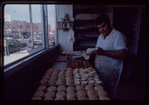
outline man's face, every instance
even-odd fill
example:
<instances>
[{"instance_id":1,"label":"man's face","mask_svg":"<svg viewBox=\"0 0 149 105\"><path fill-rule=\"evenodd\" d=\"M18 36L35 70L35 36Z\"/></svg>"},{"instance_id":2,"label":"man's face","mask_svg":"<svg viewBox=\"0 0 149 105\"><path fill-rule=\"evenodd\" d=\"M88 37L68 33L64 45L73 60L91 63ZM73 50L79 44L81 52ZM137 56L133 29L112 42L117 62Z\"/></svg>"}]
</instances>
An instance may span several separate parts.
<instances>
[{"instance_id":1,"label":"man's face","mask_svg":"<svg viewBox=\"0 0 149 105\"><path fill-rule=\"evenodd\" d=\"M109 35L111 31L110 28L111 30L110 25L110 23L108 24L104 22L103 22L99 25L97 25L99 32L105 36Z\"/></svg>"}]
</instances>

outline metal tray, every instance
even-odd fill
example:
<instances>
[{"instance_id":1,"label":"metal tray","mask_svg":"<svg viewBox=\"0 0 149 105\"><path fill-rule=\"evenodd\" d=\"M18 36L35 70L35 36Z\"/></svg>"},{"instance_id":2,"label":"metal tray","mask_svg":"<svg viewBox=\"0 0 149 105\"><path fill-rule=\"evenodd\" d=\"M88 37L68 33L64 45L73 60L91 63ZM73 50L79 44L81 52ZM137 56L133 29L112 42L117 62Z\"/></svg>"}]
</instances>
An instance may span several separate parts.
<instances>
[{"instance_id":1,"label":"metal tray","mask_svg":"<svg viewBox=\"0 0 149 105\"><path fill-rule=\"evenodd\" d=\"M84 60L84 56L83 58L82 54L68 54L70 55L65 55L67 56L67 60L71 61L80 60Z\"/></svg>"}]
</instances>

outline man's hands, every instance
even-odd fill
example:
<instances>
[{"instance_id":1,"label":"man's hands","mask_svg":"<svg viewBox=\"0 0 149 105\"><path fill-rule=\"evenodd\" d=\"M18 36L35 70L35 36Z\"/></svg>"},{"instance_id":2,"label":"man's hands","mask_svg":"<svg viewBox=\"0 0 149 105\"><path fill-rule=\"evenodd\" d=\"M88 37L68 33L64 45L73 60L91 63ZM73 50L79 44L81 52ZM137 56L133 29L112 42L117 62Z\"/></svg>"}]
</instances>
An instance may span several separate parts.
<instances>
[{"instance_id":1,"label":"man's hands","mask_svg":"<svg viewBox=\"0 0 149 105\"><path fill-rule=\"evenodd\" d=\"M117 50L111 50L113 51L107 50L103 50L102 48L98 47L96 48L92 51L91 52L93 53L89 54L89 52L87 55L97 54L98 55L103 55L113 58L118 59L122 59L126 57L126 50L125 49Z\"/></svg>"},{"instance_id":2,"label":"man's hands","mask_svg":"<svg viewBox=\"0 0 149 105\"><path fill-rule=\"evenodd\" d=\"M103 48L98 47L97 50L94 50L93 53L100 55L104 55L105 51L106 50L101 49Z\"/></svg>"}]
</instances>

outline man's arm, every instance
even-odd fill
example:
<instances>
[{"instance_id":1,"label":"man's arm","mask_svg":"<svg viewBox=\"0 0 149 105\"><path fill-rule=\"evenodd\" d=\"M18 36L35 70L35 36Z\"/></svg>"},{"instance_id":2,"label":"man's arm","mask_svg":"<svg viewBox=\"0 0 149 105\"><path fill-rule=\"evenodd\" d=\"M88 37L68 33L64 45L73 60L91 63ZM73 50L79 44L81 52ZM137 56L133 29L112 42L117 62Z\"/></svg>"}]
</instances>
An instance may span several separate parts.
<instances>
[{"instance_id":1,"label":"man's arm","mask_svg":"<svg viewBox=\"0 0 149 105\"><path fill-rule=\"evenodd\" d=\"M103 55L113 58L117 59L121 59L125 58L126 54L126 50L125 49L119 50L112 50L114 51L106 50L101 49L103 48L98 48L98 50L93 52L99 55Z\"/></svg>"},{"instance_id":2,"label":"man's arm","mask_svg":"<svg viewBox=\"0 0 149 105\"><path fill-rule=\"evenodd\" d=\"M120 50L116 50L112 51L105 50L105 51L104 55L110 57L117 59L122 59L126 57L126 50L124 49Z\"/></svg>"}]
</instances>

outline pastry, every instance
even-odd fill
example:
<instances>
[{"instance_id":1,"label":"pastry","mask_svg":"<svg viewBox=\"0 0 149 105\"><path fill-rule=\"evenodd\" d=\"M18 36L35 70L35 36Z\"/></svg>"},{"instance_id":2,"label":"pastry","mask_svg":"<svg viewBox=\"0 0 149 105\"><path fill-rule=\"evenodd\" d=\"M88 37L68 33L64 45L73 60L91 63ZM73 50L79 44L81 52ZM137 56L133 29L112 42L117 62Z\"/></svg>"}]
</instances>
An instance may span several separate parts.
<instances>
[{"instance_id":1,"label":"pastry","mask_svg":"<svg viewBox=\"0 0 149 105\"><path fill-rule=\"evenodd\" d=\"M61 77L65 77L65 73L62 74L61 72L58 76L58 78Z\"/></svg>"},{"instance_id":2,"label":"pastry","mask_svg":"<svg viewBox=\"0 0 149 105\"><path fill-rule=\"evenodd\" d=\"M62 68L61 71L66 71L66 69L64 68Z\"/></svg>"},{"instance_id":3,"label":"pastry","mask_svg":"<svg viewBox=\"0 0 149 105\"><path fill-rule=\"evenodd\" d=\"M73 77L71 76L66 76L66 80L73 80Z\"/></svg>"},{"instance_id":4,"label":"pastry","mask_svg":"<svg viewBox=\"0 0 149 105\"><path fill-rule=\"evenodd\" d=\"M91 85L86 85L85 88L87 91L90 90L94 90L94 87Z\"/></svg>"},{"instance_id":5,"label":"pastry","mask_svg":"<svg viewBox=\"0 0 149 105\"><path fill-rule=\"evenodd\" d=\"M95 91L103 90L103 87L99 85L98 85L94 87Z\"/></svg>"},{"instance_id":6,"label":"pastry","mask_svg":"<svg viewBox=\"0 0 149 105\"><path fill-rule=\"evenodd\" d=\"M56 71L56 72L61 70L58 68L57 68L53 70Z\"/></svg>"},{"instance_id":7,"label":"pastry","mask_svg":"<svg viewBox=\"0 0 149 105\"><path fill-rule=\"evenodd\" d=\"M55 92L57 89L55 86L51 86L47 88L47 91L51 91Z\"/></svg>"},{"instance_id":8,"label":"pastry","mask_svg":"<svg viewBox=\"0 0 149 105\"><path fill-rule=\"evenodd\" d=\"M37 90L39 91L43 91L46 90L46 86L39 86Z\"/></svg>"},{"instance_id":9,"label":"pastry","mask_svg":"<svg viewBox=\"0 0 149 105\"><path fill-rule=\"evenodd\" d=\"M53 98L46 98L43 100L53 100Z\"/></svg>"},{"instance_id":10,"label":"pastry","mask_svg":"<svg viewBox=\"0 0 149 105\"><path fill-rule=\"evenodd\" d=\"M54 85L56 84L56 80L50 80L49 79L48 84L53 85Z\"/></svg>"},{"instance_id":11,"label":"pastry","mask_svg":"<svg viewBox=\"0 0 149 105\"><path fill-rule=\"evenodd\" d=\"M89 100L100 100L95 96L91 96L90 98L89 96Z\"/></svg>"},{"instance_id":12,"label":"pastry","mask_svg":"<svg viewBox=\"0 0 149 105\"><path fill-rule=\"evenodd\" d=\"M46 72L53 72L55 70L53 68L49 68Z\"/></svg>"},{"instance_id":13,"label":"pastry","mask_svg":"<svg viewBox=\"0 0 149 105\"><path fill-rule=\"evenodd\" d=\"M98 85L102 84L102 82L98 80L94 82Z\"/></svg>"},{"instance_id":14,"label":"pastry","mask_svg":"<svg viewBox=\"0 0 149 105\"><path fill-rule=\"evenodd\" d=\"M63 91L59 91L56 93L56 97L61 97L65 98L66 97L66 93Z\"/></svg>"},{"instance_id":15,"label":"pastry","mask_svg":"<svg viewBox=\"0 0 149 105\"><path fill-rule=\"evenodd\" d=\"M64 85L65 83L65 81L63 80L59 80L55 83L58 85Z\"/></svg>"},{"instance_id":16,"label":"pastry","mask_svg":"<svg viewBox=\"0 0 149 105\"><path fill-rule=\"evenodd\" d=\"M47 98L55 98L56 94L55 96L55 92L50 91L46 93L45 93L44 97Z\"/></svg>"},{"instance_id":17,"label":"pastry","mask_svg":"<svg viewBox=\"0 0 149 105\"><path fill-rule=\"evenodd\" d=\"M96 77L95 78L94 76L94 80L97 81L100 79Z\"/></svg>"},{"instance_id":18,"label":"pastry","mask_svg":"<svg viewBox=\"0 0 149 105\"><path fill-rule=\"evenodd\" d=\"M39 82L43 85L47 84L48 80L47 79L43 79Z\"/></svg>"},{"instance_id":19,"label":"pastry","mask_svg":"<svg viewBox=\"0 0 149 105\"><path fill-rule=\"evenodd\" d=\"M67 99L72 98L76 98L77 95L76 92L68 92L67 95Z\"/></svg>"},{"instance_id":20,"label":"pastry","mask_svg":"<svg viewBox=\"0 0 149 105\"><path fill-rule=\"evenodd\" d=\"M72 76L72 73L66 73L65 76Z\"/></svg>"},{"instance_id":21,"label":"pastry","mask_svg":"<svg viewBox=\"0 0 149 105\"><path fill-rule=\"evenodd\" d=\"M75 79L79 79L81 77L79 75L75 75L74 78Z\"/></svg>"},{"instance_id":22,"label":"pastry","mask_svg":"<svg viewBox=\"0 0 149 105\"><path fill-rule=\"evenodd\" d=\"M62 97L56 97L55 100L66 100Z\"/></svg>"},{"instance_id":23,"label":"pastry","mask_svg":"<svg viewBox=\"0 0 149 105\"><path fill-rule=\"evenodd\" d=\"M89 84L94 85L94 80L89 80Z\"/></svg>"},{"instance_id":24,"label":"pastry","mask_svg":"<svg viewBox=\"0 0 149 105\"><path fill-rule=\"evenodd\" d=\"M87 91L88 98L89 97L95 96L96 97L98 95L96 91L94 90L91 90Z\"/></svg>"},{"instance_id":25,"label":"pastry","mask_svg":"<svg viewBox=\"0 0 149 105\"><path fill-rule=\"evenodd\" d=\"M99 98L101 96L107 96L108 93L104 90L99 90L98 93Z\"/></svg>"},{"instance_id":26,"label":"pastry","mask_svg":"<svg viewBox=\"0 0 149 105\"><path fill-rule=\"evenodd\" d=\"M76 98L67 98L67 100L76 100Z\"/></svg>"},{"instance_id":27,"label":"pastry","mask_svg":"<svg viewBox=\"0 0 149 105\"><path fill-rule=\"evenodd\" d=\"M74 83L74 81L72 80L67 80L66 83L68 85L73 85Z\"/></svg>"},{"instance_id":28,"label":"pastry","mask_svg":"<svg viewBox=\"0 0 149 105\"><path fill-rule=\"evenodd\" d=\"M64 76L60 76L59 75L58 80L65 81L65 77Z\"/></svg>"},{"instance_id":29,"label":"pastry","mask_svg":"<svg viewBox=\"0 0 149 105\"><path fill-rule=\"evenodd\" d=\"M50 76L49 75L45 75L41 78L49 80L50 78Z\"/></svg>"},{"instance_id":30,"label":"pastry","mask_svg":"<svg viewBox=\"0 0 149 105\"><path fill-rule=\"evenodd\" d=\"M44 92L42 91L39 91L35 92L34 96L37 97L43 97L44 96Z\"/></svg>"},{"instance_id":31,"label":"pastry","mask_svg":"<svg viewBox=\"0 0 149 105\"><path fill-rule=\"evenodd\" d=\"M65 91L70 92L75 92L75 87L74 86L70 86L66 88L68 89Z\"/></svg>"},{"instance_id":32,"label":"pastry","mask_svg":"<svg viewBox=\"0 0 149 105\"><path fill-rule=\"evenodd\" d=\"M85 89L84 86L80 85L78 85L77 87L76 85L76 90L79 91L80 90L84 90Z\"/></svg>"},{"instance_id":33,"label":"pastry","mask_svg":"<svg viewBox=\"0 0 149 105\"><path fill-rule=\"evenodd\" d=\"M34 97L30 100L42 100L42 98L40 97Z\"/></svg>"},{"instance_id":34,"label":"pastry","mask_svg":"<svg viewBox=\"0 0 149 105\"><path fill-rule=\"evenodd\" d=\"M65 70L69 71L73 71L73 69L72 68L68 68Z\"/></svg>"},{"instance_id":35,"label":"pastry","mask_svg":"<svg viewBox=\"0 0 149 105\"><path fill-rule=\"evenodd\" d=\"M66 87L62 85L58 87L57 90L60 91L66 91Z\"/></svg>"},{"instance_id":36,"label":"pastry","mask_svg":"<svg viewBox=\"0 0 149 105\"><path fill-rule=\"evenodd\" d=\"M56 76L51 76L50 80L57 80L59 78Z\"/></svg>"},{"instance_id":37,"label":"pastry","mask_svg":"<svg viewBox=\"0 0 149 105\"><path fill-rule=\"evenodd\" d=\"M74 84L76 85L80 85L80 81L75 81Z\"/></svg>"},{"instance_id":38,"label":"pastry","mask_svg":"<svg viewBox=\"0 0 149 105\"><path fill-rule=\"evenodd\" d=\"M87 85L87 81L82 81L81 84L83 85Z\"/></svg>"},{"instance_id":39,"label":"pastry","mask_svg":"<svg viewBox=\"0 0 149 105\"><path fill-rule=\"evenodd\" d=\"M88 100L88 98L86 97L78 97L78 100Z\"/></svg>"},{"instance_id":40,"label":"pastry","mask_svg":"<svg viewBox=\"0 0 149 105\"><path fill-rule=\"evenodd\" d=\"M80 97L86 97L87 94L85 90L80 90L78 91L77 92L77 96Z\"/></svg>"}]
</instances>

